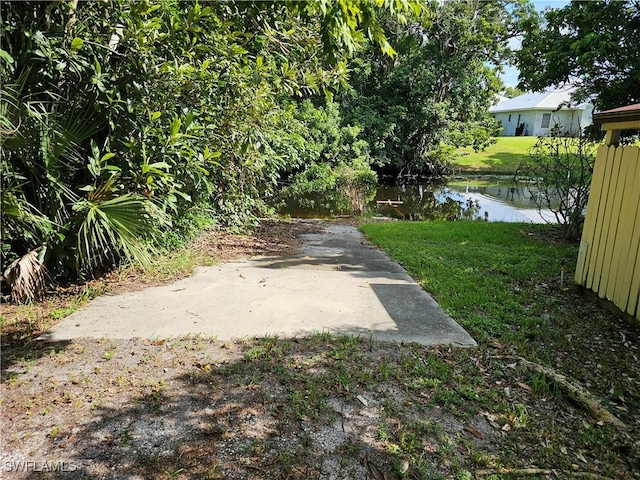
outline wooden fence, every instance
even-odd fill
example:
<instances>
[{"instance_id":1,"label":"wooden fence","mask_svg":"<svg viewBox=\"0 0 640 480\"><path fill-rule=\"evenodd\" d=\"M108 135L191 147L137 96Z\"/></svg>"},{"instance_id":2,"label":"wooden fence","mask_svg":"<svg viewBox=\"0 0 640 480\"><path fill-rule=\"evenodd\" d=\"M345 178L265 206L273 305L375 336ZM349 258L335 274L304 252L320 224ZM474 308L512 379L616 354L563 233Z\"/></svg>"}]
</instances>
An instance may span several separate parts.
<instances>
[{"instance_id":1,"label":"wooden fence","mask_svg":"<svg viewBox=\"0 0 640 480\"><path fill-rule=\"evenodd\" d=\"M636 146L617 146L617 135L607 135L607 143L598 149L578 258L575 279L577 283L595 292L599 297L610 301L621 310L640 320L640 149ZM607 124L603 124L603 129L607 129Z\"/></svg>"}]
</instances>

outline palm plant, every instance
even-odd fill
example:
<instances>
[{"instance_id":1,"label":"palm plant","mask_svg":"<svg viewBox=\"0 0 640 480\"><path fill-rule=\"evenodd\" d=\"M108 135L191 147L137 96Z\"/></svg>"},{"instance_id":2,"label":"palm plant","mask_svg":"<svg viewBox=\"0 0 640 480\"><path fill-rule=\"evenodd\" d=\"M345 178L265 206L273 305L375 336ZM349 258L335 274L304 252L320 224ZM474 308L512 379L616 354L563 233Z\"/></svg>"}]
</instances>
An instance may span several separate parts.
<instances>
[{"instance_id":1,"label":"palm plant","mask_svg":"<svg viewBox=\"0 0 640 480\"><path fill-rule=\"evenodd\" d=\"M46 285L46 270L56 277L89 275L106 264L116 264L123 258L145 263L148 252L145 241L157 231L154 225L163 224L165 217L147 198L125 190L119 179L119 169L107 164L113 153L102 155L94 140L102 128L100 122L91 118L90 109L66 108L56 101L43 101L44 95L26 95L20 84L3 86L0 107L0 118L2 145L2 224L3 266L8 266L2 277L10 286L13 301L29 301L40 296Z\"/></svg>"},{"instance_id":2,"label":"palm plant","mask_svg":"<svg viewBox=\"0 0 640 480\"><path fill-rule=\"evenodd\" d=\"M70 229L75 235L77 240L74 248L77 253L78 269L83 270L98 268L107 263L117 264L121 257L143 264L147 263L151 244L148 240L158 234L158 227L167 225L169 220L162 210L146 197L132 192L119 194L120 169L108 164L108 160L114 156L111 152L100 157L99 152L94 143L93 148L93 156L89 159L88 168L95 182L81 189L87 192L87 197L75 202L73 206L73 216L70 223Z\"/></svg>"},{"instance_id":3,"label":"palm plant","mask_svg":"<svg viewBox=\"0 0 640 480\"><path fill-rule=\"evenodd\" d=\"M38 297L43 293L47 281L46 270L42 262L41 240L51 228L51 222L24 198L22 189L27 179L11 167L8 159L10 148L19 151L25 146L15 141L21 137L21 130L25 129L27 123L20 113L21 109L20 88L23 83L12 85L3 83L0 93L0 166L2 189L0 200L2 215L1 241L2 247L2 266L8 267L3 270L0 280L8 283L13 301L20 302L32 300Z\"/></svg>"},{"instance_id":4,"label":"palm plant","mask_svg":"<svg viewBox=\"0 0 640 480\"><path fill-rule=\"evenodd\" d=\"M32 207L21 195L19 184L14 182L4 184L11 175L2 161L2 179L3 187L1 196L2 224L1 242L2 246L2 262L3 266L11 262L0 276L0 280L5 282L10 286L12 300L16 302L23 302L32 300L41 296L47 283L47 272L42 260L46 250L37 246L41 242L37 240L44 238L52 227L51 222ZM18 243L22 243L21 247L27 250L21 257L17 252L19 247L11 247Z\"/></svg>"}]
</instances>

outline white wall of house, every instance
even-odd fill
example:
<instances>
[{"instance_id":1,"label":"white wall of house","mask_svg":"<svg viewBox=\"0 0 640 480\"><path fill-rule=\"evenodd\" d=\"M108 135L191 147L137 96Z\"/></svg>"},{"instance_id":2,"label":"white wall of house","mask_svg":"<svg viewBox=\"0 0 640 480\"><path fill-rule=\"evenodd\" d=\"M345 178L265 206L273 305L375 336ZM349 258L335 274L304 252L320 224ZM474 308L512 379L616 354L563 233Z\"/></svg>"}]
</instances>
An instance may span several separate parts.
<instances>
[{"instance_id":1,"label":"white wall of house","mask_svg":"<svg viewBox=\"0 0 640 480\"><path fill-rule=\"evenodd\" d=\"M580 128L584 129L588 126L592 125L593 121L593 116L594 106L590 104L588 104L586 108L582 111L582 115L580 119Z\"/></svg>"},{"instance_id":2,"label":"white wall of house","mask_svg":"<svg viewBox=\"0 0 640 480\"><path fill-rule=\"evenodd\" d=\"M537 135L533 132L532 127L536 122L537 113L534 109L529 111L524 111L504 112L492 114L493 117L500 122L503 128L500 134L502 136L515 136L517 126L524 121L525 127L523 134L524 136Z\"/></svg>"},{"instance_id":3,"label":"white wall of house","mask_svg":"<svg viewBox=\"0 0 640 480\"><path fill-rule=\"evenodd\" d=\"M503 126L500 136L516 136L516 129L520 123L524 123L523 136L541 136L547 134L556 124L560 126L562 132L575 133L579 128L583 128L591 124L592 107L584 110L571 110L565 109L554 112L550 110L527 110L493 113L491 116L500 122Z\"/></svg>"}]
</instances>

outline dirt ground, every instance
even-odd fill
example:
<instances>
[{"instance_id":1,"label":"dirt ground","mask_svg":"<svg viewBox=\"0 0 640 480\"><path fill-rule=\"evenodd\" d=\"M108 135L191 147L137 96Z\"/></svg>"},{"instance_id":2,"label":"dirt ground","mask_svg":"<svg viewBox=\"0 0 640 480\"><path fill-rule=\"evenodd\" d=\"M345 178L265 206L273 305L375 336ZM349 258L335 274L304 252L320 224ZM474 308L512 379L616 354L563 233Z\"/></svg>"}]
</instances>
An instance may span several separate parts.
<instances>
[{"instance_id":1,"label":"dirt ground","mask_svg":"<svg viewBox=\"0 0 640 480\"><path fill-rule=\"evenodd\" d=\"M78 340L64 344L41 345L30 357L7 363L3 369L1 470L3 478L78 478L141 479L156 478L303 479L490 478L635 478L624 457L640 447L637 436L616 431L589 418L567 401L555 400L552 395L533 394L527 374L505 360L495 360L495 350L453 351L372 342L368 340L319 335L305 339L256 339L226 344L203 338L116 341ZM616 461L606 457L612 445L621 455Z\"/></svg>"},{"instance_id":2,"label":"dirt ground","mask_svg":"<svg viewBox=\"0 0 640 480\"><path fill-rule=\"evenodd\" d=\"M628 376L629 389L622 394L616 412L628 427L619 429L591 417L554 387L550 380L536 376L514 361L515 350L496 343L466 350L377 342L367 338L337 337L326 334L294 339L260 338L226 343L203 337L162 339L100 340L81 339L55 343L37 342L38 327L26 332L16 317L20 310L4 310L2 362L0 478L143 479L383 479L560 478L640 478L640 412L625 410L625 396L639 394L637 371L608 373ZM196 249L220 260L248 255L279 254L296 250L298 234L318 228L312 221L295 224L265 224L251 236L233 236L212 232L196 241ZM638 337L631 333L617 343L604 332L601 347L626 357L637 368ZM140 287L146 281L132 273L109 284L110 291Z\"/></svg>"}]
</instances>

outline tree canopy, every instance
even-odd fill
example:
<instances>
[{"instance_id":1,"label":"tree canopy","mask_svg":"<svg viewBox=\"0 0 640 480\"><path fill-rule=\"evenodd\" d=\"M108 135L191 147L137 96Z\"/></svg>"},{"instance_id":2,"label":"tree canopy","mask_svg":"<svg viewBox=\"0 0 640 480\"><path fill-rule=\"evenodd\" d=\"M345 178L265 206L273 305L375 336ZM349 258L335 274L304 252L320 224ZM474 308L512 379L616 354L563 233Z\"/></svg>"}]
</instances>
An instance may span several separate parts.
<instances>
[{"instance_id":1,"label":"tree canopy","mask_svg":"<svg viewBox=\"0 0 640 480\"><path fill-rule=\"evenodd\" d=\"M7 272L28 271L20 267L22 259L47 267L50 276L57 279L89 277L124 260L144 261L152 247L165 248L180 240L191 230L212 221L225 226L247 225L270 210L267 203L283 178L296 188L331 188L353 203L362 204L364 198L357 190L369 191L376 178L371 166L430 173L452 145L484 145L496 127L485 113L500 85L495 72L508 53L508 39L516 34L531 8L525 0L457 0L448 2L409 0L363 0L187 2L168 0L130 2L126 0L80 2L75 0L44 2L2 1L2 40L0 52L0 123L2 191L2 270Z\"/></svg>"},{"instance_id":2,"label":"tree canopy","mask_svg":"<svg viewBox=\"0 0 640 480\"><path fill-rule=\"evenodd\" d=\"M533 21L530 27L525 31L521 49L517 55L517 65L520 70L519 88L538 91L548 87L571 83L577 85L576 100L592 99L599 111L640 102L640 57L637 52L640 41L640 3L636 0L609 0L579 1L573 0L570 4L560 9L545 10L543 21Z\"/></svg>"},{"instance_id":3,"label":"tree canopy","mask_svg":"<svg viewBox=\"0 0 640 480\"><path fill-rule=\"evenodd\" d=\"M54 277L89 273L124 258L144 260L145 245L170 223L176 231L189 216L210 212L220 224L243 224L266 207L262 201L278 181L278 172L292 167L297 160L285 154L280 133L294 120L286 98L336 90L346 79L345 61L351 51L369 38L389 54L394 54L377 20L379 6L373 0L346 0L339 2L181 2L172 0L131 2L121 0L109 2L2 2L1 101L2 146L3 266L36 248ZM400 20L418 7L412 0L400 0L382 8Z\"/></svg>"},{"instance_id":4,"label":"tree canopy","mask_svg":"<svg viewBox=\"0 0 640 480\"><path fill-rule=\"evenodd\" d=\"M392 60L375 49L365 47L351 63L352 69L350 87L341 98L346 122L363 126L363 137L371 144L373 160L390 173L441 174L446 171L444 164L455 148L461 146L483 147L497 134L498 125L487 113L502 85L498 77L500 66L510 55L508 41L520 31L522 21L531 14L531 6L526 2L472 1L432 2L406 27L388 17L384 24L399 55Z\"/></svg>"}]
</instances>

